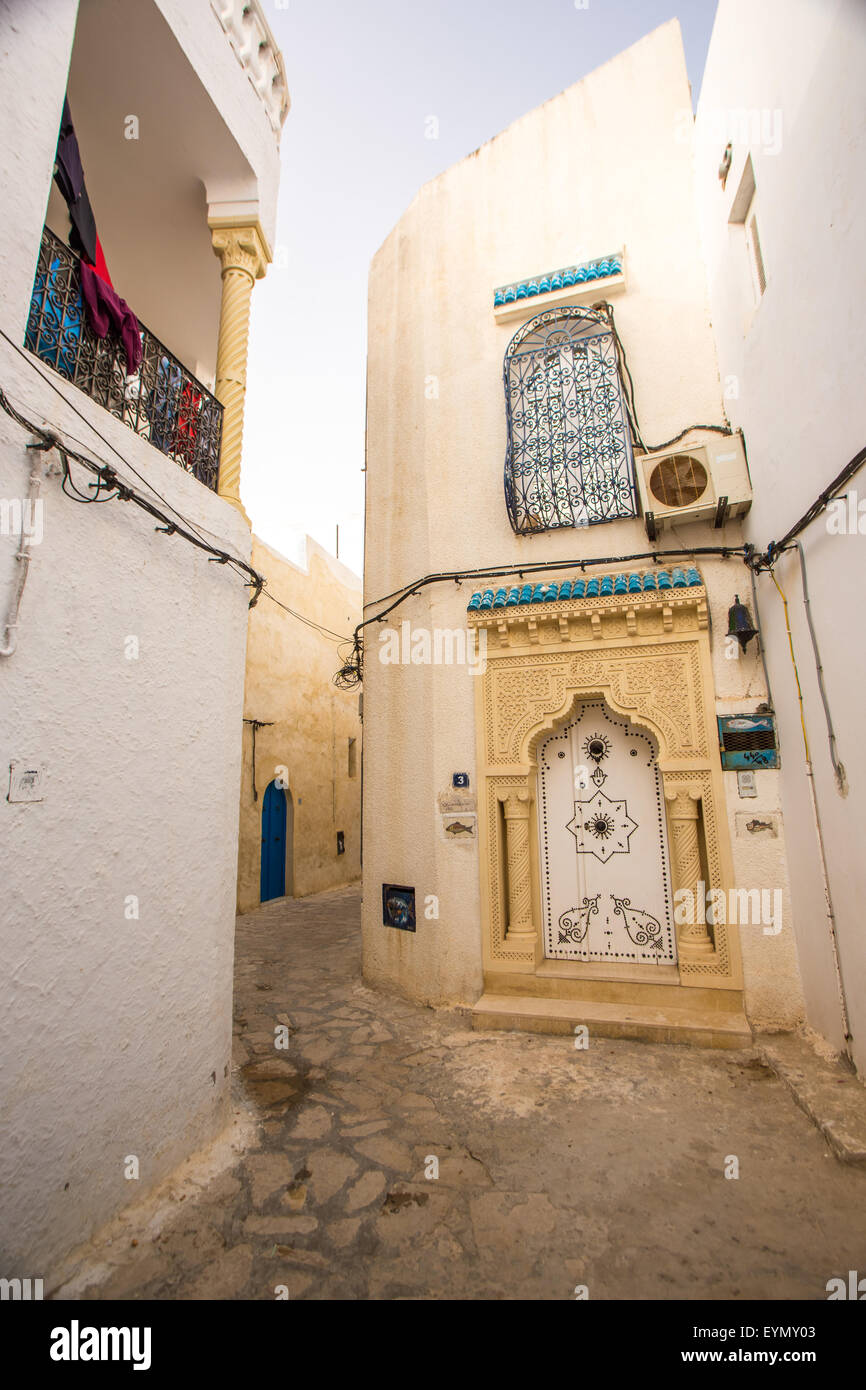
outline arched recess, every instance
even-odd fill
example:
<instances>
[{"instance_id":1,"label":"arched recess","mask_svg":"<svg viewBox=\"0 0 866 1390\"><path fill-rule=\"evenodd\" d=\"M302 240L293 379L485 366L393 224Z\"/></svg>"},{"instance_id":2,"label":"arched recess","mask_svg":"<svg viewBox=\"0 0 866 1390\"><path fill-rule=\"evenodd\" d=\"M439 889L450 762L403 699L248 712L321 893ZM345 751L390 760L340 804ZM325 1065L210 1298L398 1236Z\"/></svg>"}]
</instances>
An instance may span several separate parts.
<instances>
[{"instance_id":1,"label":"arched recess","mask_svg":"<svg viewBox=\"0 0 866 1390\"><path fill-rule=\"evenodd\" d=\"M539 745L581 701L599 698L636 728L646 729L657 742L673 888L693 893L695 904L703 890L732 888L732 870L714 718L714 699L704 589L696 586L680 597L648 592L538 603L503 614L469 613L470 626L487 630L487 667L476 684L480 855L485 976L527 975L556 968L543 960L537 815ZM682 985L734 990L743 988L736 928L693 920L677 927L677 981Z\"/></svg>"}]
</instances>

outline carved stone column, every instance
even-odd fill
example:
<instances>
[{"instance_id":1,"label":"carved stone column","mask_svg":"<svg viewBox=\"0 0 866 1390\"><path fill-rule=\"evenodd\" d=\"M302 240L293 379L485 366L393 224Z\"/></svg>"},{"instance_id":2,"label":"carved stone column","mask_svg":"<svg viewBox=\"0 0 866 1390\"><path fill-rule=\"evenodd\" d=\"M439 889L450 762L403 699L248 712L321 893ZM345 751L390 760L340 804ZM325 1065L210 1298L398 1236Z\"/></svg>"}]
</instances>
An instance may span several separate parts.
<instances>
[{"instance_id":1,"label":"carved stone column","mask_svg":"<svg viewBox=\"0 0 866 1390\"><path fill-rule=\"evenodd\" d=\"M678 943L680 954L689 957L711 955L715 949L704 922L697 919L704 916L705 904L700 852L699 825L699 791L694 787L681 784L665 785L671 841L672 865L675 892L686 890L691 893L694 907L694 921L678 926Z\"/></svg>"},{"instance_id":2,"label":"carved stone column","mask_svg":"<svg viewBox=\"0 0 866 1390\"><path fill-rule=\"evenodd\" d=\"M536 932L532 917L532 887L531 883L529 825L530 803L528 792L515 790L504 797L503 805L506 833L506 852L508 899L508 914L506 942L524 944L535 939Z\"/></svg>"},{"instance_id":3,"label":"carved stone column","mask_svg":"<svg viewBox=\"0 0 866 1390\"><path fill-rule=\"evenodd\" d=\"M220 260L222 269L222 293L216 372L215 395L224 407L218 493L237 507L247 520L240 498L240 479L251 293L255 280L264 276L270 256L265 241L256 225L230 226L211 225L213 249Z\"/></svg>"}]
</instances>

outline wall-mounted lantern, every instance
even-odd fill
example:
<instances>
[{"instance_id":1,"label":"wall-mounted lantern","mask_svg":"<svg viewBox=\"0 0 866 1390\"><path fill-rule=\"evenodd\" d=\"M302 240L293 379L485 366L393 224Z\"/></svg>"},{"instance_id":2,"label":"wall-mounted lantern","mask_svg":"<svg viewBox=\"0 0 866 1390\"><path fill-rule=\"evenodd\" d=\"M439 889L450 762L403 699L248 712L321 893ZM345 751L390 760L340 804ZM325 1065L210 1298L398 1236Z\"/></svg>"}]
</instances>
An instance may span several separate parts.
<instances>
[{"instance_id":1,"label":"wall-mounted lantern","mask_svg":"<svg viewBox=\"0 0 866 1390\"><path fill-rule=\"evenodd\" d=\"M728 637L734 637L739 641L742 651L745 652L747 645L757 634L749 609L740 602L739 595L735 595L735 602L729 609L729 618Z\"/></svg>"}]
</instances>

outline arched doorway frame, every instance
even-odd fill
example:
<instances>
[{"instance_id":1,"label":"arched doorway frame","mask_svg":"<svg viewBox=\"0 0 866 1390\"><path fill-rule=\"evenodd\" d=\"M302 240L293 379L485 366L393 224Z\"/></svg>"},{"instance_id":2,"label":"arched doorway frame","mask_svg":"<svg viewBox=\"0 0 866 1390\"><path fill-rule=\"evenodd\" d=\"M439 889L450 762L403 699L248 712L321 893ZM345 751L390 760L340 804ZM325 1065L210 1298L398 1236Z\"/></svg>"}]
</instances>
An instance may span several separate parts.
<instances>
[{"instance_id":1,"label":"arched doorway frame","mask_svg":"<svg viewBox=\"0 0 866 1390\"><path fill-rule=\"evenodd\" d=\"M695 584L679 592L639 592L539 603L498 612L470 611L469 625L487 631L487 670L476 682L476 712L483 962L486 988L513 976L556 973L559 962L543 962L536 803L538 746L549 733L567 721L580 701L596 697L657 740L664 793L674 889L698 890L698 883L727 892L734 884L714 715L714 695L705 588ZM688 987L743 990L737 927L696 922L678 930L678 960L675 983ZM570 964L564 975L580 975L581 967ZM531 979L525 979L525 993L532 994Z\"/></svg>"}]
</instances>

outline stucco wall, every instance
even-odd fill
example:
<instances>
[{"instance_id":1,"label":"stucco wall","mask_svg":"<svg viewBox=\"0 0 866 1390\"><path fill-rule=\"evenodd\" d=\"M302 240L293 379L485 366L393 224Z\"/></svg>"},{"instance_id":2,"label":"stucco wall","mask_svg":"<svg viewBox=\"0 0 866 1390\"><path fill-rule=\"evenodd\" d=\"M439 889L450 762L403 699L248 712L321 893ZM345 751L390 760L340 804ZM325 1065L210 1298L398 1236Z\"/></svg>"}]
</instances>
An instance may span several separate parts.
<instances>
[{"instance_id":1,"label":"stucco wall","mask_svg":"<svg viewBox=\"0 0 866 1390\"><path fill-rule=\"evenodd\" d=\"M360 873L361 731L358 713L358 691L341 691L331 681L346 649L291 616L264 597L250 613L243 717L270 725L256 730L256 800L252 784L252 728L244 724L238 871L238 910L248 911L260 903L262 800L268 783L281 775L287 781L293 807L291 861L287 866L287 892L302 896L356 880ZM335 633L350 635L360 618L361 580L307 537L307 568L301 568L254 537L252 564L267 576L269 590L284 604ZM349 776L348 739L355 739L355 775ZM337 831L344 831L345 853L337 854Z\"/></svg>"},{"instance_id":2,"label":"stucco wall","mask_svg":"<svg viewBox=\"0 0 866 1390\"><path fill-rule=\"evenodd\" d=\"M55 1259L217 1133L227 1121L241 721L248 594L240 577L178 538L155 533L153 520L124 502L82 507L62 495L57 473L42 482L44 536L35 549L21 609L18 651L0 662L3 776L19 757L47 765L45 800L24 805L0 800L3 864L0 1044L3 1060L3 1121L0 1127L0 1238L4 1275L50 1278ZM50 181L76 5L27 1L0 9L4 86L0 117L5 216L0 281L0 324L15 345L22 342ZM217 545L248 558L251 536L237 512L88 398L3 340L0 344L0 385L23 414L66 433L144 492L151 488ZM30 464L27 434L0 413L0 498L24 498ZM5 616L16 564L17 537L0 535L0 598ZM139 1180L124 1177L126 1158L139 1160Z\"/></svg>"},{"instance_id":3,"label":"stucco wall","mask_svg":"<svg viewBox=\"0 0 866 1390\"><path fill-rule=\"evenodd\" d=\"M613 300L617 324L628 354L643 433L650 447L695 423L725 423L694 204L690 132L681 119L690 97L678 23L672 21L528 116L421 190L373 261L370 282L365 615L385 606L375 601L426 573L544 560L569 564L584 556L627 556L649 548L640 518L516 538L510 527L501 488L506 431L501 359L520 321L497 323L493 313L493 288L626 246L628 289ZM370 979L432 1002L474 1001L481 991L479 871L475 843L446 843L439 831L437 797L450 787L452 773L475 768L474 679L465 667L381 664L379 627L367 628L365 674L364 970ZM739 562L700 561L715 614L714 660L720 708L754 709L765 695L751 654L742 665L723 656L726 609L747 579ZM748 999L755 1018L792 1023L802 1014L790 936L744 944ZM461 629L474 584L449 582L421 590L389 618L391 626ZM419 923L415 934L382 927L381 883L416 885ZM753 840L733 845L737 874L784 877L784 863ZM665 533L660 545L738 544L741 528L734 522L717 532L700 523ZM424 918L425 896L439 897L439 917ZM776 806L774 783L763 782L762 796Z\"/></svg>"},{"instance_id":4,"label":"stucco wall","mask_svg":"<svg viewBox=\"0 0 866 1390\"><path fill-rule=\"evenodd\" d=\"M862 243L866 128L861 79L866 59L866 14L857 0L767 0L759 6L743 0L721 0L698 107L697 187L713 317L722 372L733 380L728 413L746 432L755 499L745 532L759 547L782 536L863 444L866 428L863 386L866 334L861 308L866 290ZM862 926L866 879L861 843L866 804L866 759L861 728L866 659L861 641L865 538L861 534L829 535L823 516L801 536L829 700L850 790L844 798L836 787L804 608L797 554L781 559L775 572L788 597L824 837L857 1063L866 1066L866 955ZM838 1048L843 1040L796 697L782 604L769 576L759 580L759 598L783 757L780 779L790 863L794 919L810 1023ZM756 309L740 236L727 220L748 154L755 171L759 230L768 286ZM772 138L733 139L732 166L724 192L715 174L723 148L713 137L721 116L741 121L743 112ZM866 474L860 473L846 489L866 498Z\"/></svg>"}]
</instances>

